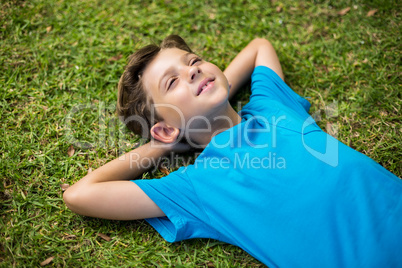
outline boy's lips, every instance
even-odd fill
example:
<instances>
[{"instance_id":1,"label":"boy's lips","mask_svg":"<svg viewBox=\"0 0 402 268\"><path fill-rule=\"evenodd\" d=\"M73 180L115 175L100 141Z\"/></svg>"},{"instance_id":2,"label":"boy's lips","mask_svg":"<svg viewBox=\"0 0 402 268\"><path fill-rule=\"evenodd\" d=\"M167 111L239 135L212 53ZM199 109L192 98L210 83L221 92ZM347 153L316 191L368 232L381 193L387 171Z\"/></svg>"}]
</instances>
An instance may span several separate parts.
<instances>
[{"instance_id":1,"label":"boy's lips","mask_svg":"<svg viewBox=\"0 0 402 268\"><path fill-rule=\"evenodd\" d=\"M199 85L197 92L197 96L198 96L203 93L206 92L212 88L214 84L214 79L210 78L205 78L204 81L203 79Z\"/></svg>"}]
</instances>

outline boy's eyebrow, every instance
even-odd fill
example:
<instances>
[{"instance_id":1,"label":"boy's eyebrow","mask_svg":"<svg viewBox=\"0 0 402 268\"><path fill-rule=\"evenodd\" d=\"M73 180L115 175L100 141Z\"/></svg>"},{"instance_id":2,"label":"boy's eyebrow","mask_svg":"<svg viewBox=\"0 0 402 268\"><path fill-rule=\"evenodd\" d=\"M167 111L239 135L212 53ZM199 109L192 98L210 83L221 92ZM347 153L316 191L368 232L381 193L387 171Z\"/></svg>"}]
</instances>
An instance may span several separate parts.
<instances>
[{"instance_id":1,"label":"boy's eyebrow","mask_svg":"<svg viewBox=\"0 0 402 268\"><path fill-rule=\"evenodd\" d=\"M171 67L167 68L161 77L158 83L159 90L160 89L162 89L161 84L163 79L168 73L172 71L173 67L172 65ZM187 52L181 56L180 59L181 61L185 61L188 57L190 55L195 55L195 54L191 52Z\"/></svg>"}]
</instances>

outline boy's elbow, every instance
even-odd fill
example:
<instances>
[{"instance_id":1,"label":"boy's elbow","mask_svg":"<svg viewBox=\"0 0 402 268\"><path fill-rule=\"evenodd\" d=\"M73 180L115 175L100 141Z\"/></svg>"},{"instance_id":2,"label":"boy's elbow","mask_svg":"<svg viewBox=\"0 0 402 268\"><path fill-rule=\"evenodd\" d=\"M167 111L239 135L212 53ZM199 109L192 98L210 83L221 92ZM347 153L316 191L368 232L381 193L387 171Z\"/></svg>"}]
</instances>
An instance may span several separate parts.
<instances>
[{"instance_id":1,"label":"boy's elbow","mask_svg":"<svg viewBox=\"0 0 402 268\"><path fill-rule=\"evenodd\" d=\"M253 42L259 46L262 46L260 45L264 46L271 45L270 41L264 38L256 38L251 42Z\"/></svg>"},{"instance_id":2,"label":"boy's elbow","mask_svg":"<svg viewBox=\"0 0 402 268\"><path fill-rule=\"evenodd\" d=\"M72 211L78 214L80 214L79 212L80 196L75 189L70 187L63 193L63 199L67 207Z\"/></svg>"}]
</instances>

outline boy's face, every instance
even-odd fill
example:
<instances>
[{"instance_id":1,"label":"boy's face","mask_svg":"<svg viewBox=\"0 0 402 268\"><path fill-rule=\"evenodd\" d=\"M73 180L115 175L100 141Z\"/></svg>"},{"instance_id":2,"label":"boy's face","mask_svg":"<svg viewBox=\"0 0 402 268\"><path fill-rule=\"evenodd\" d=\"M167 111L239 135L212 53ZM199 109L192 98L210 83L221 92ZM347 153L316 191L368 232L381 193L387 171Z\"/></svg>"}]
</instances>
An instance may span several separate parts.
<instances>
[{"instance_id":1,"label":"boy's face","mask_svg":"<svg viewBox=\"0 0 402 268\"><path fill-rule=\"evenodd\" d=\"M213 64L202 60L195 54L175 48L171 48L161 50L154 60L146 67L143 76L144 86L156 106L156 110L166 123L177 128L183 128L194 117L210 120L217 116L226 107L229 93L229 87L227 79L221 70Z\"/></svg>"}]
</instances>

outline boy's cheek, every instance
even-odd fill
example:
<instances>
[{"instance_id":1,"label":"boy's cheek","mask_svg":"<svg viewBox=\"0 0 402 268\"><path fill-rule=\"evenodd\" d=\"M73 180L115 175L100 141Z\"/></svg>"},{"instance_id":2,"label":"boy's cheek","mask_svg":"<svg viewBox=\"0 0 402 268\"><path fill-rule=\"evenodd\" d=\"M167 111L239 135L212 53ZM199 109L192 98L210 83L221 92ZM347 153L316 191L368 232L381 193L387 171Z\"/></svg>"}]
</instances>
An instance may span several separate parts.
<instances>
[{"instance_id":1,"label":"boy's cheek","mask_svg":"<svg viewBox=\"0 0 402 268\"><path fill-rule=\"evenodd\" d=\"M191 117L183 108L176 105L170 104L162 104L157 108L157 113L161 115L164 121L169 125L173 127L181 129L185 128L186 123Z\"/></svg>"}]
</instances>

